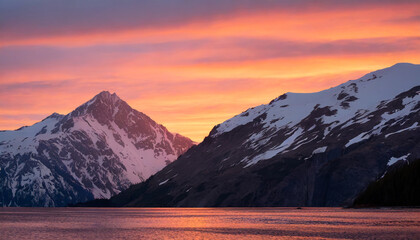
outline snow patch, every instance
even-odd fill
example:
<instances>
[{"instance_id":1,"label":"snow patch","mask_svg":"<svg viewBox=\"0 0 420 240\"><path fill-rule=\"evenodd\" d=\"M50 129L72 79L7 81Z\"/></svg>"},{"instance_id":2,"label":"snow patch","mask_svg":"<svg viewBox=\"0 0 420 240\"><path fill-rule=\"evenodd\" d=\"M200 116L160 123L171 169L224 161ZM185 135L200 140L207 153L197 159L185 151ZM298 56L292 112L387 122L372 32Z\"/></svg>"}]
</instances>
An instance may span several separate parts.
<instances>
[{"instance_id":1,"label":"snow patch","mask_svg":"<svg viewBox=\"0 0 420 240\"><path fill-rule=\"evenodd\" d=\"M388 166L390 166L401 160L402 160L406 161L407 157L411 154L409 153L405 155L397 158L395 157L391 157L388 162L387 165Z\"/></svg>"},{"instance_id":2,"label":"snow patch","mask_svg":"<svg viewBox=\"0 0 420 240\"><path fill-rule=\"evenodd\" d=\"M352 139L346 144L345 145L346 148L353 144L354 144L369 138L370 136L370 135L366 133L368 132L365 132L361 133Z\"/></svg>"},{"instance_id":3,"label":"snow patch","mask_svg":"<svg viewBox=\"0 0 420 240\"><path fill-rule=\"evenodd\" d=\"M160 182L159 185L160 186L167 183L169 180L168 178L167 180Z\"/></svg>"},{"instance_id":4,"label":"snow patch","mask_svg":"<svg viewBox=\"0 0 420 240\"><path fill-rule=\"evenodd\" d=\"M294 142L296 138L302 134L303 130L304 129L300 128L296 130L287 138L287 139L282 142L282 144L276 147L261 154L256 156L250 160L249 160L247 164L244 168L248 167L257 163L262 160L270 159L271 158L275 156L287 148Z\"/></svg>"},{"instance_id":5,"label":"snow patch","mask_svg":"<svg viewBox=\"0 0 420 240\"><path fill-rule=\"evenodd\" d=\"M327 147L328 146L323 146L325 147L321 147L314 150L312 154L314 155L315 154L322 153L326 151Z\"/></svg>"},{"instance_id":6,"label":"snow patch","mask_svg":"<svg viewBox=\"0 0 420 240\"><path fill-rule=\"evenodd\" d=\"M409 130L413 130L419 128L420 126L418 126L418 122L415 122L413 125L404 129L402 129L393 133L386 134L385 137L386 138L392 135L396 134Z\"/></svg>"}]
</instances>

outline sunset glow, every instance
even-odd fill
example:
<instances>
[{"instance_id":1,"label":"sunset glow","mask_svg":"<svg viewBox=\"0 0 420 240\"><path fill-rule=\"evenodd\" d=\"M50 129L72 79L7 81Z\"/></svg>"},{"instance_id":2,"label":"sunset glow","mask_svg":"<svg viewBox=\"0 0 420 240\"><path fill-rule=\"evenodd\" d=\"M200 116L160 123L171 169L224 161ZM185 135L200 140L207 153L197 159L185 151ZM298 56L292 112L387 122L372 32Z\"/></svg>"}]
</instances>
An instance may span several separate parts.
<instances>
[{"instance_id":1,"label":"sunset glow","mask_svg":"<svg viewBox=\"0 0 420 240\"><path fill-rule=\"evenodd\" d=\"M123 4L116 6L110 2L80 2L54 3L47 1L20 6L17 2L0 3L0 130L14 129L37 122L56 111L65 115L103 90L114 92L132 107L146 114L169 129L199 142L209 133L213 126L253 106L264 104L286 92L313 92L335 86L348 80L359 78L365 73L401 62L420 63L420 2L414 1L367 1L354 7L351 1L322 1L315 6L297 2L287 3L277 3L273 1L256 1L242 5L214 0L211 5L195 1L181 10L176 1L170 4L146 3L135 11Z\"/></svg>"}]
</instances>

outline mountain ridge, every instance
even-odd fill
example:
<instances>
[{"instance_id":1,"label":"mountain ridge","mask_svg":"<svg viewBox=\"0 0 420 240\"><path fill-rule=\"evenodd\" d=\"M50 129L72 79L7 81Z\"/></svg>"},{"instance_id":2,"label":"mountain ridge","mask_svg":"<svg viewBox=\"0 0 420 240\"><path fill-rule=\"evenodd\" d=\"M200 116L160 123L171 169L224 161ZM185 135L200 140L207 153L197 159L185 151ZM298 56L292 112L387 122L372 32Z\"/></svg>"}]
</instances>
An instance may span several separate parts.
<instances>
[{"instance_id":1,"label":"mountain ridge","mask_svg":"<svg viewBox=\"0 0 420 240\"><path fill-rule=\"evenodd\" d=\"M404 161L408 162L420 157L420 102L420 65L408 64L397 64L392 67L369 73L360 78L317 93L299 94L286 93L267 104L252 108L214 127L204 141L187 152L143 183L132 186L103 204L110 206L179 206L183 207L240 206L350 206L357 195L397 162Z\"/></svg>"},{"instance_id":2,"label":"mountain ridge","mask_svg":"<svg viewBox=\"0 0 420 240\"><path fill-rule=\"evenodd\" d=\"M217 128L220 125L234 118L243 114L246 114L247 112L256 108L267 106L272 104L280 100L282 100L286 99L288 95L303 96L307 96L313 94L319 94L325 92L331 91L331 89L337 88L345 85L354 83L360 80L367 79L365 80L370 81L376 78L376 74L381 73L385 71L392 71L393 69L402 67L404 68L416 66L419 66L419 64L406 63L402 62L401 63L397 63L393 65L390 67L384 69L380 69L366 74L361 77L361 78L354 80L350 80L333 87L319 91L315 92L288 92L284 93L270 101L268 104L263 104L253 107L249 108L241 113L232 117L225 121L220 124L218 124L213 128Z\"/></svg>"}]
</instances>

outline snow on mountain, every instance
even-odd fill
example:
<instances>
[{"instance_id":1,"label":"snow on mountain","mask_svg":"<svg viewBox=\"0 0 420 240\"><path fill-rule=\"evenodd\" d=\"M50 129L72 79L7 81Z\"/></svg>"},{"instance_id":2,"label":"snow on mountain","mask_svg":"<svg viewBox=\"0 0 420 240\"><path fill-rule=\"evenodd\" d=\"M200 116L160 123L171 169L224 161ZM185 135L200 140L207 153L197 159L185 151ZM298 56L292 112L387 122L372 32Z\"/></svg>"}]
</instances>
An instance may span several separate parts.
<instances>
[{"instance_id":1,"label":"snow on mountain","mask_svg":"<svg viewBox=\"0 0 420 240\"><path fill-rule=\"evenodd\" d=\"M261 122L263 130L250 136L250 142L258 143L271 136L281 129L290 128L286 134L288 138L270 151L245 161L249 163L247 167L261 160L268 159L277 154L286 151L292 146L297 147L297 143L307 144L315 140L298 138L311 129L315 125L305 129L299 125L310 112L316 110L321 110L325 113L316 118L317 122L328 126L322 134L325 139L333 128L343 129L354 124L360 124L368 122L371 113L384 106L391 101L399 94L420 85L420 68L416 65L405 63L400 63L388 68L370 73L357 80L352 80L333 88L314 93L287 93L277 98L268 104L249 109L241 114L230 119L215 127L210 136L215 137L223 133L231 131L239 126L252 122L258 117L265 116ZM381 121L367 132L361 133L348 141L346 147L366 139L380 132L392 118L396 121L392 125L399 124L403 117L418 110L417 105L420 99L420 91L412 96L408 96L403 99L403 108L390 113L386 112L381 115ZM405 131L417 129L417 122L410 127L388 135L396 134Z\"/></svg>"},{"instance_id":2,"label":"snow on mountain","mask_svg":"<svg viewBox=\"0 0 420 240\"><path fill-rule=\"evenodd\" d=\"M96 198L108 198L126 188L131 184L141 182L167 165L193 145L191 140L178 134L172 134L163 126L155 122L144 114L133 109L115 94L104 91L99 94L67 115L53 114L42 121L31 126L23 127L14 131L0 131L0 184L1 206L65 206L66 204Z\"/></svg>"},{"instance_id":3,"label":"snow on mountain","mask_svg":"<svg viewBox=\"0 0 420 240\"><path fill-rule=\"evenodd\" d=\"M349 81L338 86L317 93L286 93L267 104L252 108L214 127L204 141L181 156L172 164L164 168L147 181L131 188L112 198L108 204L112 206L310 206L340 206L351 205L358 194L387 171L402 164L409 164L420 157L420 65L401 63L388 68L370 73L356 80Z\"/></svg>"}]
</instances>

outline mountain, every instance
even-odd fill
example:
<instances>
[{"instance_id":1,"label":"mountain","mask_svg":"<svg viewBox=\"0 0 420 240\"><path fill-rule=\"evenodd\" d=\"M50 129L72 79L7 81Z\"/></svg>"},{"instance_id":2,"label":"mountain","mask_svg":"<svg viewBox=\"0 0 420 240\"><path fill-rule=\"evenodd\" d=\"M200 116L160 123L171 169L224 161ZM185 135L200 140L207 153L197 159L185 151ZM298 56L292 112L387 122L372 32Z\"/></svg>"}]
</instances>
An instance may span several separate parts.
<instances>
[{"instance_id":1,"label":"mountain","mask_svg":"<svg viewBox=\"0 0 420 240\"><path fill-rule=\"evenodd\" d=\"M370 73L360 78L320 92L312 93L286 93L267 104L252 108L214 127L202 143L193 147L175 161L144 182L133 186L107 201L91 202L86 205L119 206L346 206L351 205L358 194L396 164L408 163L420 157L420 65L403 63Z\"/></svg>"},{"instance_id":2,"label":"mountain","mask_svg":"<svg viewBox=\"0 0 420 240\"><path fill-rule=\"evenodd\" d=\"M173 161L193 145L191 140L178 134L172 134L163 126L157 123L144 114L133 109L115 94L104 91L99 94L67 115L62 115L55 113L34 125L13 131L0 131L0 206L65 206L70 203L90 200L94 198L108 198L127 188L132 184L141 182Z\"/></svg>"}]
</instances>

